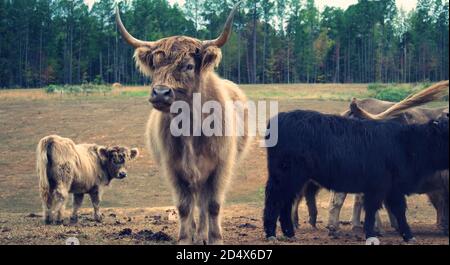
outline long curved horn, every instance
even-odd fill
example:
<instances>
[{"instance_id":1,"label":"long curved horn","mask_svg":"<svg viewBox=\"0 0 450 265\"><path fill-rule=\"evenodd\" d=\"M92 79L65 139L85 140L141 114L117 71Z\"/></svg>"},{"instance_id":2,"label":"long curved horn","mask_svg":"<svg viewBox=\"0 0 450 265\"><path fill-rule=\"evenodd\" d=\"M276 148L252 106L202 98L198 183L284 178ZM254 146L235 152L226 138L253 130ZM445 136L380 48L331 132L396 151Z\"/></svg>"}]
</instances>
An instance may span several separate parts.
<instances>
[{"instance_id":1,"label":"long curved horn","mask_svg":"<svg viewBox=\"0 0 450 265\"><path fill-rule=\"evenodd\" d=\"M435 84L415 94L410 95L410 96L392 106L383 112L378 114L372 114L360 108L359 107L356 102L356 99L353 100L350 106L351 111L354 115L365 119L374 120L382 120L390 118L402 113L407 110L433 101L438 99L442 97L445 92L448 91L449 81L445 80Z\"/></svg>"},{"instance_id":2,"label":"long curved horn","mask_svg":"<svg viewBox=\"0 0 450 265\"><path fill-rule=\"evenodd\" d=\"M226 44L231 34L231 33L233 22L234 17L237 11L239 6L242 2L241 0L240 2L236 3L233 8L228 17L223 30L221 34L217 39L211 40L206 40L202 42L205 47L210 46L215 46L219 48L220 48Z\"/></svg>"},{"instance_id":3,"label":"long curved horn","mask_svg":"<svg viewBox=\"0 0 450 265\"><path fill-rule=\"evenodd\" d=\"M152 42L139 40L135 38L127 31L122 22L120 15L119 7L117 5L116 7L116 20L117 26L124 40L129 44L135 48L138 48L143 46L147 46L151 47L154 46L155 42Z\"/></svg>"}]
</instances>

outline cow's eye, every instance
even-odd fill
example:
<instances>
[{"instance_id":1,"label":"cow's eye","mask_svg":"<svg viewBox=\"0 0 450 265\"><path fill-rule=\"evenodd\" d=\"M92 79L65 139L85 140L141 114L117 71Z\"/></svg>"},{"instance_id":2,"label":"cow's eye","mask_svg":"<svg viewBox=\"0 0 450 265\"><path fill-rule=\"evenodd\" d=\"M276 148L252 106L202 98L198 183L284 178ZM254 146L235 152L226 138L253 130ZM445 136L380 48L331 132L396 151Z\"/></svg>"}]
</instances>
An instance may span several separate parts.
<instances>
[{"instance_id":1,"label":"cow's eye","mask_svg":"<svg viewBox=\"0 0 450 265\"><path fill-rule=\"evenodd\" d=\"M193 64L189 64L186 66L186 70L189 71L193 70L194 69L194 65Z\"/></svg>"}]
</instances>

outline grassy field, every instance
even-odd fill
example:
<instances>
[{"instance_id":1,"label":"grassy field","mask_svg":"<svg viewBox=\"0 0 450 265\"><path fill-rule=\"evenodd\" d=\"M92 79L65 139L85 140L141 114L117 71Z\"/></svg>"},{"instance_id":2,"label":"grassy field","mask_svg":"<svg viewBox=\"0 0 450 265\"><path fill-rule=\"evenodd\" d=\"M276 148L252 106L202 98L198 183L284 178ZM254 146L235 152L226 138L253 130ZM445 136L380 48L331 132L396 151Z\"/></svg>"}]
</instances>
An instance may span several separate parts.
<instances>
[{"instance_id":1,"label":"grassy field","mask_svg":"<svg viewBox=\"0 0 450 265\"><path fill-rule=\"evenodd\" d=\"M135 231L143 230L147 226L157 230L164 230L174 238L176 234L176 223L168 221L156 225L146 220L145 216L164 213L166 208L172 205L170 189L160 173L158 166L151 160L145 147L144 132L146 121L151 108L148 102L148 87L124 87L114 89L111 93L88 95L47 94L41 89L13 90L0 90L0 244L37 243L51 243L75 231L87 235L86 243L95 244L107 243L122 244L137 244L146 242L129 238L122 239L100 232L110 230L118 233L122 228L130 227ZM43 227L39 218L27 217L30 213L39 213L41 209L37 186L38 181L35 171L35 147L40 138L50 134L56 134L73 139L77 142L96 143L106 145L120 144L140 148L141 154L137 162L133 164L127 179L113 182L112 187L105 192L101 206L111 208L106 212L112 216L106 223L94 227L87 215L78 226ZM250 154L236 170L234 180L229 189L225 218L225 231L236 231L226 237L229 243L262 243L262 234L261 214L264 195L263 188L267 177L265 151L254 143ZM365 84L354 84L300 85L248 85L242 86L249 98L256 100L279 100L280 112L295 109L310 109L328 113L339 113L346 109L352 97L362 98L369 97L371 93ZM409 214L413 228L423 231L423 244L448 244L448 237L441 237L434 227L434 211L424 196L414 196L409 198L410 209ZM361 244L360 240L352 235L335 241L327 239L325 225L329 193L323 190L319 197L319 232L307 229L299 234L303 241L290 243L328 244ZM253 222L256 227L253 231L241 232L246 236L240 236L236 228L240 223ZM343 210L343 220L349 220L352 200L348 200ZM400 243L400 239L391 230L386 237L387 242L393 244ZM130 222L115 223L117 217L131 218ZM86 213L90 212L90 201L86 199L84 205ZM448 106L448 102L437 102L430 106ZM303 205L301 210L302 218L307 214ZM36 235L44 230L46 236Z\"/></svg>"}]
</instances>

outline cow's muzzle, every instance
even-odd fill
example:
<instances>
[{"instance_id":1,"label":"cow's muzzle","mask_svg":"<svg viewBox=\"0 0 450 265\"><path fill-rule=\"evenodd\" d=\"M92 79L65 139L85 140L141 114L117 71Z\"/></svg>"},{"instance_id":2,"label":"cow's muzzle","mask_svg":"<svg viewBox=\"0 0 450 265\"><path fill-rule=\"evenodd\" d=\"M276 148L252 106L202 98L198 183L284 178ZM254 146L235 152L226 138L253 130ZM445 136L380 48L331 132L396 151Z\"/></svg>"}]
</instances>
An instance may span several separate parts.
<instances>
[{"instance_id":1,"label":"cow's muzzle","mask_svg":"<svg viewBox=\"0 0 450 265\"><path fill-rule=\"evenodd\" d=\"M127 177L127 173L125 172L119 172L118 176L116 177L119 179L123 179Z\"/></svg>"},{"instance_id":2,"label":"cow's muzzle","mask_svg":"<svg viewBox=\"0 0 450 265\"><path fill-rule=\"evenodd\" d=\"M162 111L169 111L171 105L174 101L175 96L174 93L173 89L170 88L166 86L158 85L159 86L155 86L152 90L152 93L150 98L149 101L153 106L156 109Z\"/></svg>"}]
</instances>

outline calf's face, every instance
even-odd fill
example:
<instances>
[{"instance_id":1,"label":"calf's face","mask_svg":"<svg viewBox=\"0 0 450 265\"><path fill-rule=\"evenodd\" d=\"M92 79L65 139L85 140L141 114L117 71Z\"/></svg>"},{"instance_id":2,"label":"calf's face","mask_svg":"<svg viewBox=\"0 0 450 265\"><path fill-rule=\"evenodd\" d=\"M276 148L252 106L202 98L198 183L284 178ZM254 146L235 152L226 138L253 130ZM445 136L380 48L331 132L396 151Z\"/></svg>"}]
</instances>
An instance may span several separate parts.
<instances>
[{"instance_id":1,"label":"calf's face","mask_svg":"<svg viewBox=\"0 0 450 265\"><path fill-rule=\"evenodd\" d=\"M98 148L98 154L103 162L103 170L108 173L110 179L116 178L117 179L123 179L127 177L127 172L128 166L130 161L135 159L139 153L137 148L129 149L126 147L121 147L117 146L110 148L102 147Z\"/></svg>"}]
</instances>

